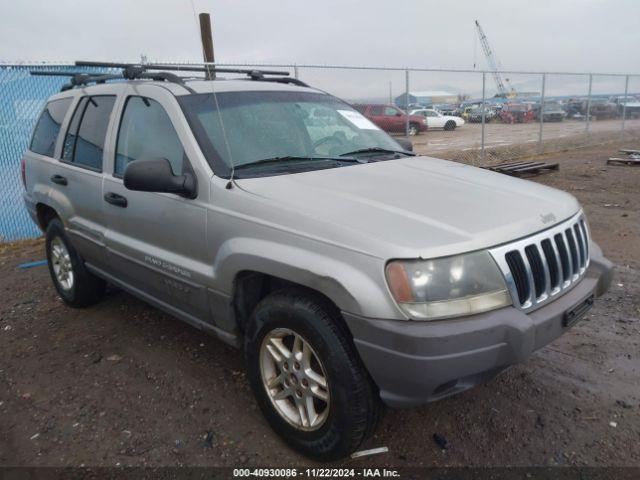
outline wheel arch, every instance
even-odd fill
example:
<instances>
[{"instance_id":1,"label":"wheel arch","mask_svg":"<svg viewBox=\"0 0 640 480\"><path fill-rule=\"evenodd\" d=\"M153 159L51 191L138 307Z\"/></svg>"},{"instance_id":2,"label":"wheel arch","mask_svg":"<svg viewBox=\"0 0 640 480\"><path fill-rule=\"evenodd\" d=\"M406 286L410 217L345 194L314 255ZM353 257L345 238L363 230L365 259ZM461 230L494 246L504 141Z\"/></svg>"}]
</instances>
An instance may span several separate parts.
<instances>
[{"instance_id":1,"label":"wheel arch","mask_svg":"<svg viewBox=\"0 0 640 480\"><path fill-rule=\"evenodd\" d=\"M56 210L51 206L41 202L36 204L36 215L39 227L44 233L52 219L56 218L60 219L60 216Z\"/></svg>"},{"instance_id":2,"label":"wheel arch","mask_svg":"<svg viewBox=\"0 0 640 480\"><path fill-rule=\"evenodd\" d=\"M243 238L227 242L218 252L214 266L215 276L223 280L218 284L219 291L228 293L235 318L235 326L242 329L243 323L255 306L266 294L279 288L298 288L318 295L330 302L338 312L343 311L358 315L382 318L401 318L398 310L389 295L384 282L382 262L362 260L362 256L354 253L354 261L348 263L333 256L326 255L292 246L260 239ZM377 272L380 278L376 278Z\"/></svg>"},{"instance_id":3,"label":"wheel arch","mask_svg":"<svg viewBox=\"0 0 640 480\"><path fill-rule=\"evenodd\" d=\"M320 291L302 284L265 273L252 270L243 270L236 275L232 298L233 310L237 327L241 332L245 332L248 321L253 311L260 301L272 293L285 290L290 291L296 291L302 294L315 299L328 311L335 320L341 322L346 328L347 324L342 317L341 310L332 299Z\"/></svg>"}]
</instances>

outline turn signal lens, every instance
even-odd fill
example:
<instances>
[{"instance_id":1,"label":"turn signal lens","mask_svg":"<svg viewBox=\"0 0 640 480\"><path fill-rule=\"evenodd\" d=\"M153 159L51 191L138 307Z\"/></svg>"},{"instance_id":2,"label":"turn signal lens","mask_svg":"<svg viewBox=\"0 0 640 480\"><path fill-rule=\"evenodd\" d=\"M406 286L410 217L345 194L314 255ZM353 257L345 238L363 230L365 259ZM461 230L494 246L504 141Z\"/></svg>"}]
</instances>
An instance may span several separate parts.
<instances>
[{"instance_id":1,"label":"turn signal lens","mask_svg":"<svg viewBox=\"0 0 640 480\"><path fill-rule=\"evenodd\" d=\"M403 303L414 301L412 290L410 285L404 265L400 262L390 262L387 266L386 273L388 284L392 294L396 301Z\"/></svg>"}]
</instances>

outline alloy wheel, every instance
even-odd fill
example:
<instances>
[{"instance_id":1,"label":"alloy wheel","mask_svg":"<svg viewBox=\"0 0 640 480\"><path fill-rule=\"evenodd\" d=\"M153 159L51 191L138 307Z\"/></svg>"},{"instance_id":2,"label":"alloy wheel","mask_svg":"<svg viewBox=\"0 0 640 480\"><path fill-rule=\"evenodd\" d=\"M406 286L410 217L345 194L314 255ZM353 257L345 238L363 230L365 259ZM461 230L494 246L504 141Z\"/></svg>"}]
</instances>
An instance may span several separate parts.
<instances>
[{"instance_id":1,"label":"alloy wheel","mask_svg":"<svg viewBox=\"0 0 640 480\"><path fill-rule=\"evenodd\" d=\"M55 237L51 242L51 260L54 273L57 281L61 288L68 291L72 289L74 284L74 276L73 267L68 249L60 237Z\"/></svg>"},{"instance_id":2,"label":"alloy wheel","mask_svg":"<svg viewBox=\"0 0 640 480\"><path fill-rule=\"evenodd\" d=\"M299 334L288 328L278 328L267 333L262 342L260 353L260 371L263 385L276 411L290 424L298 429L308 431L316 430L324 424L329 413L330 403L330 395L326 373L320 359L308 341Z\"/></svg>"}]
</instances>

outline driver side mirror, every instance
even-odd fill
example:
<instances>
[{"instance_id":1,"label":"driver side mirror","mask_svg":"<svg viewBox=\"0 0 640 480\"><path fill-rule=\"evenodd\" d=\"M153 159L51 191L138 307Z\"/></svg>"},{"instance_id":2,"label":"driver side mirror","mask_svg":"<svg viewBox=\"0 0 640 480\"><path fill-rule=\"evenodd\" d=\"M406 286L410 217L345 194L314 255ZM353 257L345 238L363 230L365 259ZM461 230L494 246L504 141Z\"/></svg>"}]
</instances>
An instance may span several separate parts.
<instances>
[{"instance_id":1,"label":"driver side mirror","mask_svg":"<svg viewBox=\"0 0 640 480\"><path fill-rule=\"evenodd\" d=\"M396 142L401 146L403 150L408 151L413 151L413 147L412 143L409 139L405 138L395 138Z\"/></svg>"},{"instance_id":2,"label":"driver side mirror","mask_svg":"<svg viewBox=\"0 0 640 480\"><path fill-rule=\"evenodd\" d=\"M395 115L397 117L399 117L403 115L399 112L396 112Z\"/></svg>"},{"instance_id":3,"label":"driver side mirror","mask_svg":"<svg viewBox=\"0 0 640 480\"><path fill-rule=\"evenodd\" d=\"M188 173L181 175L174 175L169 161L165 158L155 158L151 159L141 159L130 162L126 167L123 179L125 187L130 190L139 191L172 193L182 195L189 198L195 198L197 191L195 178L192 174Z\"/></svg>"}]
</instances>

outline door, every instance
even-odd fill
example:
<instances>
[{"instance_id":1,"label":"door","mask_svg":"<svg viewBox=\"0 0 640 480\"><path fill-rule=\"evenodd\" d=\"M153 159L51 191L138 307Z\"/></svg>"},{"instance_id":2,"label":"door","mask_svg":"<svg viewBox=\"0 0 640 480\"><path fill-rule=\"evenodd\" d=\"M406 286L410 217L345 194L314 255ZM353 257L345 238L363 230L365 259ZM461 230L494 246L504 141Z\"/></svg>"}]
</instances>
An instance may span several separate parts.
<instances>
[{"instance_id":1,"label":"door","mask_svg":"<svg viewBox=\"0 0 640 480\"><path fill-rule=\"evenodd\" d=\"M105 143L116 100L116 95L82 96L77 103L63 141L60 162L55 168L51 177L52 187L52 196L68 210L61 213L66 221L66 227L74 246L89 264L100 266L104 265L106 261L104 237L106 228L101 197Z\"/></svg>"},{"instance_id":2,"label":"door","mask_svg":"<svg viewBox=\"0 0 640 480\"><path fill-rule=\"evenodd\" d=\"M374 105L369 108L369 113L367 116L371 121L383 130L389 131L390 127L387 121L387 117L384 114L384 107L380 105Z\"/></svg>"},{"instance_id":3,"label":"door","mask_svg":"<svg viewBox=\"0 0 640 480\"><path fill-rule=\"evenodd\" d=\"M176 314L189 320L210 321L205 285L211 269L206 260L206 201L208 197L207 178L192 165L184 145L189 141L179 135L174 125L182 119L174 98L167 92L155 86L129 87L120 112L119 129L114 135L114 152L111 173L105 176L103 205L107 214L108 227L106 235L107 254L112 274L127 286L148 299L165 305ZM133 191L126 189L122 179L128 164L136 159L166 158L170 162L174 175L181 175L186 172L192 173L198 181L198 197L192 200L176 194Z\"/></svg>"},{"instance_id":4,"label":"door","mask_svg":"<svg viewBox=\"0 0 640 480\"><path fill-rule=\"evenodd\" d=\"M432 110L426 110L425 115L427 119L427 126L430 128L444 128L445 120L443 116Z\"/></svg>"},{"instance_id":5,"label":"door","mask_svg":"<svg viewBox=\"0 0 640 480\"><path fill-rule=\"evenodd\" d=\"M394 107L390 106L386 106L384 109L385 122L389 125L389 131L400 131L404 130L405 126L405 118L403 113L398 109Z\"/></svg>"}]
</instances>

